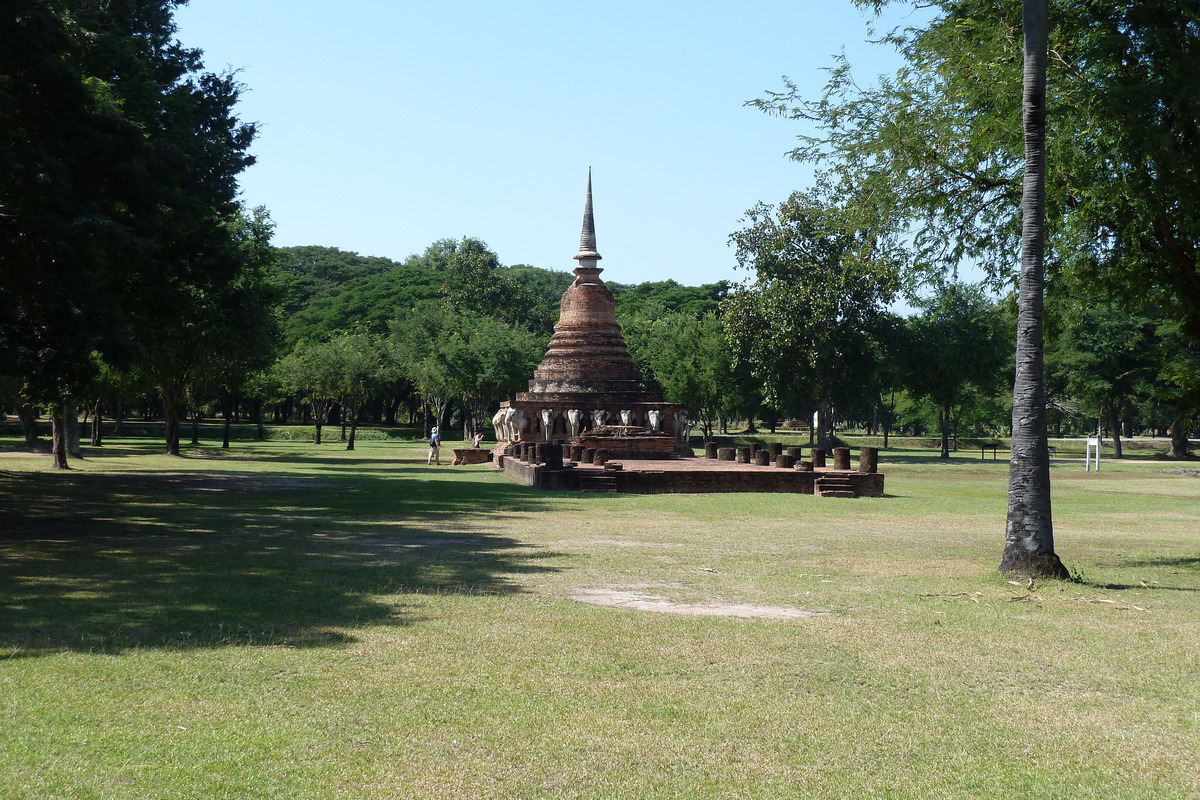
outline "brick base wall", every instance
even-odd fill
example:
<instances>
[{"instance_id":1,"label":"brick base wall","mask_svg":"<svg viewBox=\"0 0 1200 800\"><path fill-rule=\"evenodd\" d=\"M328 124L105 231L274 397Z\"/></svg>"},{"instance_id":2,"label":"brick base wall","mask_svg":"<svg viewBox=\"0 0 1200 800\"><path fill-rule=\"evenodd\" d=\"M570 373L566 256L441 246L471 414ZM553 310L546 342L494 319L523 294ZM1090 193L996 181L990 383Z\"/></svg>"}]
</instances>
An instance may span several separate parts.
<instances>
[{"instance_id":1,"label":"brick base wall","mask_svg":"<svg viewBox=\"0 0 1200 800\"><path fill-rule=\"evenodd\" d=\"M750 468L720 470L686 471L630 469L627 463L625 470L603 471L576 467L552 471L507 455L499 466L525 484L538 489L579 491L587 475L603 475L615 478L617 491L624 493L715 493L738 492L785 492L815 494L816 480L830 471L802 471L772 467ZM857 497L884 497L884 474L878 473L846 472Z\"/></svg>"}]
</instances>

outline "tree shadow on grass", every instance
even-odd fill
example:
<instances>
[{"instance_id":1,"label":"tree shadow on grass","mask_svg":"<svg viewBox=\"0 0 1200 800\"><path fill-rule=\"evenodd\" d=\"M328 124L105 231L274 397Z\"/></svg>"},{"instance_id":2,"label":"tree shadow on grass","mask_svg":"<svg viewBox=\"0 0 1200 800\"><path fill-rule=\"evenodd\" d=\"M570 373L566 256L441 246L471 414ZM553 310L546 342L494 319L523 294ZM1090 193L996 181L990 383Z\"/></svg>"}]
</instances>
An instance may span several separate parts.
<instances>
[{"instance_id":1,"label":"tree shadow on grass","mask_svg":"<svg viewBox=\"0 0 1200 800\"><path fill-rule=\"evenodd\" d=\"M541 499L520 487L484 483L448 484L406 480L389 469L359 469L346 474L172 473L30 473L0 476L0 657L26 657L64 651L115 653L145 647L328 646L352 641L355 625L411 625L420 615L405 598L420 593L508 594L522 592L521 575L554 570L557 553L528 546L504 532L508 516L537 507Z\"/></svg>"}]
</instances>

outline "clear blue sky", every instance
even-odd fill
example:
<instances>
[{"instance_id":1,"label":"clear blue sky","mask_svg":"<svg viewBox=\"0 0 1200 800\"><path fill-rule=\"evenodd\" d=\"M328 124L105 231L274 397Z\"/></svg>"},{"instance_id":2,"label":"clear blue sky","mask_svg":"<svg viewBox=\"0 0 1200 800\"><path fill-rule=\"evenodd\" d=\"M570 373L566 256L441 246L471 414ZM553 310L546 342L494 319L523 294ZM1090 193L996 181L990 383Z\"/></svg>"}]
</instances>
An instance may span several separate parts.
<instances>
[{"instance_id":1,"label":"clear blue sky","mask_svg":"<svg viewBox=\"0 0 1200 800\"><path fill-rule=\"evenodd\" d=\"M414 2L387 0L194 0L177 12L178 36L186 45L202 48L209 70L239 69L246 89L238 114L262 125L253 151L259 160L241 179L245 202L268 207L277 226L276 245L318 244L401 260L440 238L477 237L487 242L503 262L570 271L578 244L587 172L592 167L597 237L606 279L628 283L671 278L685 284L744 279L726 242L745 210L760 201L777 202L809 182L810 170L783 157L795 142L798 125L742 106L789 77L816 98L835 54L844 49L862 82L899 67L899 58L889 46L866 44L871 17L846 0L693 2Z\"/></svg>"}]
</instances>

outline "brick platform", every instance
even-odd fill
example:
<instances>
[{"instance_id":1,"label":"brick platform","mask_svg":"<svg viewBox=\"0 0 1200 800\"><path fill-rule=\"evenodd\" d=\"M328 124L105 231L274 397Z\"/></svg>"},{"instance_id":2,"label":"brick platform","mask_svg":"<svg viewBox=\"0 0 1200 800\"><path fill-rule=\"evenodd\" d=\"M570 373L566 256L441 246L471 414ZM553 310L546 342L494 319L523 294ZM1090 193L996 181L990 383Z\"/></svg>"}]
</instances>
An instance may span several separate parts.
<instances>
[{"instance_id":1,"label":"brick platform","mask_svg":"<svg viewBox=\"0 0 1200 800\"><path fill-rule=\"evenodd\" d=\"M475 448L468 448L464 449L454 449L452 465L485 463L492 460L492 454L490 450Z\"/></svg>"},{"instance_id":2,"label":"brick platform","mask_svg":"<svg viewBox=\"0 0 1200 800\"><path fill-rule=\"evenodd\" d=\"M846 496L841 492L821 492L821 485L827 477L836 481L838 488L849 487L855 497L882 497L884 492L884 474L823 469L808 471L704 459L641 460L624 462L620 471L606 470L601 466L586 464L553 470L510 456L503 456L498 465L526 485L545 490L588 491L608 491L651 494L662 493L790 492L828 496Z\"/></svg>"}]
</instances>

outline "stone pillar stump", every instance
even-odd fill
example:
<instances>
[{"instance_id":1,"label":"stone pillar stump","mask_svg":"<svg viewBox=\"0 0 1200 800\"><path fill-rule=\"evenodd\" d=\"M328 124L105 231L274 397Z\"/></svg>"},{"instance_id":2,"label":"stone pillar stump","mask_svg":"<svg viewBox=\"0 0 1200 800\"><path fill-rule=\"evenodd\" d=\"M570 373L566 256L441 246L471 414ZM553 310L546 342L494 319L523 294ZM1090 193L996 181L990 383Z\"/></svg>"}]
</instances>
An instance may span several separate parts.
<instances>
[{"instance_id":1,"label":"stone pillar stump","mask_svg":"<svg viewBox=\"0 0 1200 800\"><path fill-rule=\"evenodd\" d=\"M772 459L778 457L783 451L783 447L782 443L776 442L768 443L767 449Z\"/></svg>"},{"instance_id":2,"label":"stone pillar stump","mask_svg":"<svg viewBox=\"0 0 1200 800\"><path fill-rule=\"evenodd\" d=\"M859 471L863 473L878 473L878 448L874 447L862 447L860 450Z\"/></svg>"},{"instance_id":3,"label":"stone pillar stump","mask_svg":"<svg viewBox=\"0 0 1200 800\"><path fill-rule=\"evenodd\" d=\"M714 442L709 442L705 444L705 458L714 459L718 459L718 445Z\"/></svg>"},{"instance_id":4,"label":"stone pillar stump","mask_svg":"<svg viewBox=\"0 0 1200 800\"><path fill-rule=\"evenodd\" d=\"M735 461L736 455L736 449L731 447L718 448L718 460L725 461Z\"/></svg>"},{"instance_id":5,"label":"stone pillar stump","mask_svg":"<svg viewBox=\"0 0 1200 800\"><path fill-rule=\"evenodd\" d=\"M771 462L771 453L767 450L759 450L754 452L753 460L756 465L761 466L769 466Z\"/></svg>"},{"instance_id":6,"label":"stone pillar stump","mask_svg":"<svg viewBox=\"0 0 1200 800\"><path fill-rule=\"evenodd\" d=\"M794 469L796 462L796 458L793 456L785 454L779 454L775 460L775 465L780 468L787 469Z\"/></svg>"},{"instance_id":7,"label":"stone pillar stump","mask_svg":"<svg viewBox=\"0 0 1200 800\"><path fill-rule=\"evenodd\" d=\"M814 468L826 468L826 454L824 449L813 447L811 455L811 463Z\"/></svg>"},{"instance_id":8,"label":"stone pillar stump","mask_svg":"<svg viewBox=\"0 0 1200 800\"><path fill-rule=\"evenodd\" d=\"M749 464L751 459L752 447L738 447L737 452L736 463Z\"/></svg>"},{"instance_id":9,"label":"stone pillar stump","mask_svg":"<svg viewBox=\"0 0 1200 800\"><path fill-rule=\"evenodd\" d=\"M838 447L833 449L834 463L834 469L841 471L849 471L851 468L850 449L845 447Z\"/></svg>"},{"instance_id":10,"label":"stone pillar stump","mask_svg":"<svg viewBox=\"0 0 1200 800\"><path fill-rule=\"evenodd\" d=\"M798 446L789 446L786 450L786 454L798 460L802 457L802 447Z\"/></svg>"},{"instance_id":11,"label":"stone pillar stump","mask_svg":"<svg viewBox=\"0 0 1200 800\"><path fill-rule=\"evenodd\" d=\"M595 465L603 465L608 461L609 455L608 451L605 449L596 449L593 455L592 463Z\"/></svg>"}]
</instances>

